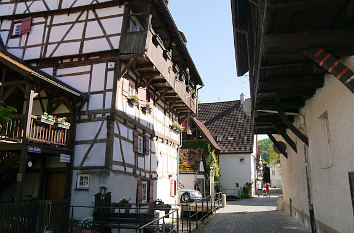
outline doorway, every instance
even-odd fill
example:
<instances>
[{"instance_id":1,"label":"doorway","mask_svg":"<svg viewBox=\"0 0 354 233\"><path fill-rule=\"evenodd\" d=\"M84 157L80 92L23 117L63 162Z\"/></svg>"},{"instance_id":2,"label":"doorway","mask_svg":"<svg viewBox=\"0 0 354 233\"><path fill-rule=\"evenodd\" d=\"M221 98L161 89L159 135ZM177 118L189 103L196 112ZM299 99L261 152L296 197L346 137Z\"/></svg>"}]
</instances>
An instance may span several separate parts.
<instances>
[{"instance_id":1,"label":"doorway","mask_svg":"<svg viewBox=\"0 0 354 233\"><path fill-rule=\"evenodd\" d=\"M48 173L47 177L46 188L46 192L45 199L48 200L59 200L64 198L65 190L65 173Z\"/></svg>"}]
</instances>

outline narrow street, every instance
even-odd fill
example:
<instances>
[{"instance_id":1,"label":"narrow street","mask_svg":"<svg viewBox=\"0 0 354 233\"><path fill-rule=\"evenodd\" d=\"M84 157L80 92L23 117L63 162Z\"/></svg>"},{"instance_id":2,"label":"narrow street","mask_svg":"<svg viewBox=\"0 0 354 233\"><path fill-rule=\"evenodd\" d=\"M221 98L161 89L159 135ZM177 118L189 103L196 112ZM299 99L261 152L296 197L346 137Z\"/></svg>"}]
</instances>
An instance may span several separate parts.
<instances>
[{"instance_id":1,"label":"narrow street","mask_svg":"<svg viewBox=\"0 0 354 233\"><path fill-rule=\"evenodd\" d=\"M200 231L200 233L214 233L218 232L223 233L235 232L250 233L288 233L311 232L294 219L283 212L276 211L276 203L278 190L271 190L271 198L260 197L258 198L244 199L237 201L229 201L227 207L222 209L218 210L209 223L206 224Z\"/></svg>"}]
</instances>

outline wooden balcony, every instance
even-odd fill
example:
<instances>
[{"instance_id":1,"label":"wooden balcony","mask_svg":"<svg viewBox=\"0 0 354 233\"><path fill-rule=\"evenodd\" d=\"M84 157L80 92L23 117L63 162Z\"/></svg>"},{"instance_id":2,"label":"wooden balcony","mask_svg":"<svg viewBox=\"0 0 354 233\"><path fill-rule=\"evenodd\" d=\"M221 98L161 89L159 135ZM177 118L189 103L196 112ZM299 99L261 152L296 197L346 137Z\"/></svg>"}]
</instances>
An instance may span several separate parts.
<instances>
[{"instance_id":1,"label":"wooden balcony","mask_svg":"<svg viewBox=\"0 0 354 233\"><path fill-rule=\"evenodd\" d=\"M171 57L164 46L163 43L158 41L158 36L151 27L148 31L134 32L128 32L125 37L121 45L121 51L123 55L123 58L127 59L135 58L136 64L136 69L141 72L143 78L148 77L148 79L156 78L150 82L155 88L164 89L170 88L167 93L165 91L166 96L177 99L179 99L174 101L176 112L191 112L196 113L197 103L197 99L192 96L192 92L187 90L187 86L184 81L180 81L178 77L183 73L180 71L173 69L174 64ZM146 69L150 66L150 70ZM141 67L141 70L138 68Z\"/></svg>"},{"instance_id":2,"label":"wooden balcony","mask_svg":"<svg viewBox=\"0 0 354 233\"><path fill-rule=\"evenodd\" d=\"M66 147L69 145L69 141L70 129L62 128L55 124L51 125L52 124L43 123L40 121L40 117L34 116L32 115L31 117L28 135L27 138L29 142L34 142L42 144L47 144L55 146L62 146ZM24 132L24 119L26 119L26 115L13 115L11 118L11 122L7 124L5 128L1 130L0 137L0 143L22 143L25 137Z\"/></svg>"}]
</instances>

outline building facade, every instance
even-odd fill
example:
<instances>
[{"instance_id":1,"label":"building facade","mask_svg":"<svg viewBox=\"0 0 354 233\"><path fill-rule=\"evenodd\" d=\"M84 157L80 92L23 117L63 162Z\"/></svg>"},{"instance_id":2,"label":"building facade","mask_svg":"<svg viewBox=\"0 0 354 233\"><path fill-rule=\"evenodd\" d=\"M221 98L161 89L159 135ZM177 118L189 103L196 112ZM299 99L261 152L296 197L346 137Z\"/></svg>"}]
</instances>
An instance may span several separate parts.
<instances>
[{"instance_id":1,"label":"building facade","mask_svg":"<svg viewBox=\"0 0 354 233\"><path fill-rule=\"evenodd\" d=\"M73 139L71 190L68 194L73 205L94 205L94 194L99 193L99 187L105 186L111 194L112 202L118 202L123 198L129 198L132 203L144 203L160 198L166 203L175 204L178 168L178 151L181 144L180 133L173 125L197 111L197 86L203 84L185 45L185 38L177 28L164 1L117 1L113 0L83 1L65 0L61 1L4 1L0 2L1 38L7 51L63 83L80 91L88 97L84 105L80 107L76 115L75 139ZM57 102L53 109L45 110L50 114L62 113L66 102ZM41 109L35 114L42 114ZM82 218L89 213L83 213Z\"/></svg>"},{"instance_id":2,"label":"building facade","mask_svg":"<svg viewBox=\"0 0 354 233\"><path fill-rule=\"evenodd\" d=\"M224 193L228 195L235 195L240 197L243 188L246 183L252 183L252 195L255 191L254 186L257 178L256 175L256 139L253 133L253 128L250 116L250 99L244 100L243 94L240 99L242 100L199 104L198 118L208 129L221 149L219 155L220 177L220 184Z\"/></svg>"}]
</instances>

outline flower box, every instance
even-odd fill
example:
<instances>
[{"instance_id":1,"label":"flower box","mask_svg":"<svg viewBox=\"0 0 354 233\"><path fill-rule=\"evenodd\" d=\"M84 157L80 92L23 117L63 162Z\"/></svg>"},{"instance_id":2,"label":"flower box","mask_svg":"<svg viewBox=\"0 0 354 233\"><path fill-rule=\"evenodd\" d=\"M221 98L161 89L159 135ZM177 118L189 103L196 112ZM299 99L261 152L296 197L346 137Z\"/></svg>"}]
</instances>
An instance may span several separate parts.
<instances>
[{"instance_id":1,"label":"flower box","mask_svg":"<svg viewBox=\"0 0 354 233\"><path fill-rule=\"evenodd\" d=\"M135 95L130 95L128 98L128 103L132 105L137 105L138 107L139 102L139 98Z\"/></svg>"},{"instance_id":2,"label":"flower box","mask_svg":"<svg viewBox=\"0 0 354 233\"><path fill-rule=\"evenodd\" d=\"M70 124L60 123L57 124L57 125L59 128L68 129L70 128Z\"/></svg>"},{"instance_id":3,"label":"flower box","mask_svg":"<svg viewBox=\"0 0 354 233\"><path fill-rule=\"evenodd\" d=\"M40 122L51 125L54 125L55 121L51 119L49 119L43 116L41 116L40 121Z\"/></svg>"},{"instance_id":4,"label":"flower box","mask_svg":"<svg viewBox=\"0 0 354 233\"><path fill-rule=\"evenodd\" d=\"M150 114L152 110L152 107L148 104L145 105L141 107L141 108L144 113L149 113Z\"/></svg>"},{"instance_id":5,"label":"flower box","mask_svg":"<svg viewBox=\"0 0 354 233\"><path fill-rule=\"evenodd\" d=\"M184 128L180 125L178 123L174 122L171 126L170 124L170 128L175 131L178 132L183 132L184 130Z\"/></svg>"}]
</instances>

